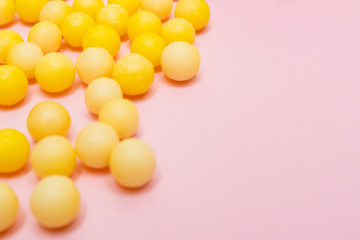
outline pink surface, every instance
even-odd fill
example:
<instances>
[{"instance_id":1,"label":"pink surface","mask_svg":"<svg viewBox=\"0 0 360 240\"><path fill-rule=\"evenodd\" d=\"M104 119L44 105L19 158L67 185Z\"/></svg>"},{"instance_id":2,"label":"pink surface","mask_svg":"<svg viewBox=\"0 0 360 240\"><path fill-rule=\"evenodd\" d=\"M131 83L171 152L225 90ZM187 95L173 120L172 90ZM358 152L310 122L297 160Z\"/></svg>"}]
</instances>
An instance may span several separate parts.
<instances>
[{"instance_id":1,"label":"pink surface","mask_svg":"<svg viewBox=\"0 0 360 240\"><path fill-rule=\"evenodd\" d=\"M79 167L73 177L82 197L82 208L79 218L68 228L61 231L46 231L36 223L29 210L29 197L37 179L29 167L14 176L0 176L0 180L9 183L20 197L21 211L17 224L0 239L47 239L161 239L182 240L186 239L297 240L360 240L359 222L360 218L360 147L360 79L359 64L360 42L359 0L251 0L229 1L209 0L212 11L211 23L198 37L195 43L202 56L201 71L193 81L179 84L166 80L161 72L157 74L155 83L148 94L134 100L141 114L141 125L137 136L149 142L155 150L158 158L158 167L154 181L141 191L128 191L117 186L108 171L96 172ZM27 98L21 105L11 109L0 108L0 126L16 128L26 133L26 115L34 105L43 100L54 100L63 104L70 112L73 122L69 136L72 141L83 126L95 120L87 111L83 100L84 86L77 80L73 88L64 95L47 95L35 84L31 85ZM25 37L30 27L19 23L11 26ZM78 53L64 46L61 51L71 56L74 62ZM122 45L120 57L128 53L129 40Z\"/></svg>"}]
</instances>

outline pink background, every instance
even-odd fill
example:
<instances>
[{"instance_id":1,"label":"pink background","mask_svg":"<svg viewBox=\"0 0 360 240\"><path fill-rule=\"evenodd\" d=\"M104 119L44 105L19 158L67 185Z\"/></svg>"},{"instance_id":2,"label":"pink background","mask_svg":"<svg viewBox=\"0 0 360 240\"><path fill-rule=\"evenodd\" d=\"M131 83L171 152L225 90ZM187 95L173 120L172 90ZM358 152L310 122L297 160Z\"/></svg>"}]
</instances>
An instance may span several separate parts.
<instances>
[{"instance_id":1,"label":"pink background","mask_svg":"<svg viewBox=\"0 0 360 240\"><path fill-rule=\"evenodd\" d=\"M358 0L209 0L212 16L209 26L199 33L195 43L202 56L201 70L194 80L184 83L177 83L167 80L160 71L151 90L145 97L133 98L141 113L141 126L136 136L149 142L157 152L158 168L154 180L146 187L138 191L128 191L117 186L108 171L97 172L79 167L73 177L82 197L82 208L79 216L72 226L60 231L45 230L37 224L29 210L29 198L37 179L29 167L12 176L0 176L0 180L9 183L19 196L21 205L20 216L15 226L0 238L25 240L40 239L161 239L182 240L187 239L296 240L360 240L360 147L360 64L360 4ZM48 95L41 91L37 84L31 85L25 101L15 108L0 108L0 126L17 128L30 137L26 130L26 117L31 108L40 101L51 99L60 102L69 110L73 122L69 136L72 141L83 126L95 120L87 111L83 98L85 88L78 79L71 90L61 95ZM10 26L26 38L30 26L18 22ZM79 52L63 46L61 50L75 60ZM118 56L129 53L129 41L125 41Z\"/></svg>"}]
</instances>

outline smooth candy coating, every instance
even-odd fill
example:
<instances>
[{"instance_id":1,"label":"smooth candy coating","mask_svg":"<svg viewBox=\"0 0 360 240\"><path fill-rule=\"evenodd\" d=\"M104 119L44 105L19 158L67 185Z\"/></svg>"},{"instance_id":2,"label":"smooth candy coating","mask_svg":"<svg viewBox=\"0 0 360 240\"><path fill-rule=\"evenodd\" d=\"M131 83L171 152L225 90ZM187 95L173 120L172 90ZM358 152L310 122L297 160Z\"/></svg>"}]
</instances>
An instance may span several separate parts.
<instances>
[{"instance_id":1,"label":"smooth candy coating","mask_svg":"<svg viewBox=\"0 0 360 240\"><path fill-rule=\"evenodd\" d=\"M103 48L99 47L92 47L84 50L78 57L76 64L76 70L80 78L85 84L89 84L89 83L97 78L102 77L110 77L114 66L114 60L110 53Z\"/></svg>"},{"instance_id":2,"label":"smooth candy coating","mask_svg":"<svg viewBox=\"0 0 360 240\"><path fill-rule=\"evenodd\" d=\"M127 28L127 34L131 41L135 39L135 38L143 33L150 32L157 33L155 34L160 34L162 29L162 23L159 17L153 13L148 11L139 11L130 17Z\"/></svg>"},{"instance_id":3,"label":"smooth candy coating","mask_svg":"<svg viewBox=\"0 0 360 240\"><path fill-rule=\"evenodd\" d=\"M139 10L139 6L140 6L139 0L108 0L108 4L117 4L123 6L127 11L130 16L137 12Z\"/></svg>"},{"instance_id":4,"label":"smooth candy coating","mask_svg":"<svg viewBox=\"0 0 360 240\"><path fill-rule=\"evenodd\" d=\"M196 34L195 30L193 26L190 22L185 19L181 18L175 18L170 20L163 25L163 27L161 35L167 44L169 44L176 41L183 41L188 42L192 44L195 40Z\"/></svg>"},{"instance_id":5,"label":"smooth candy coating","mask_svg":"<svg viewBox=\"0 0 360 240\"><path fill-rule=\"evenodd\" d=\"M118 136L115 130L107 124L99 122L95 122L88 125L81 130L78 135L76 139L75 148L80 160L85 166L93 168L100 169L107 167L109 163L110 154L112 149L118 142Z\"/></svg>"},{"instance_id":6,"label":"smooth candy coating","mask_svg":"<svg viewBox=\"0 0 360 240\"><path fill-rule=\"evenodd\" d=\"M31 0L16 0L15 2L15 6L16 12L21 19L27 22L31 23L35 23L39 21L39 19L40 13L42 9L49 1L50 0L35 0L37 1Z\"/></svg>"},{"instance_id":7,"label":"smooth candy coating","mask_svg":"<svg viewBox=\"0 0 360 240\"><path fill-rule=\"evenodd\" d=\"M13 20L15 13L15 7L14 0L0 0L0 27L9 23Z\"/></svg>"},{"instance_id":8,"label":"smooth candy coating","mask_svg":"<svg viewBox=\"0 0 360 240\"><path fill-rule=\"evenodd\" d=\"M9 65L1 65L0 68L0 105L10 106L15 104L19 102L25 98L28 88L28 81L25 74L21 69L15 66Z\"/></svg>"},{"instance_id":9,"label":"smooth candy coating","mask_svg":"<svg viewBox=\"0 0 360 240\"><path fill-rule=\"evenodd\" d=\"M101 25L106 25L113 28L119 35L120 37L126 34L126 30L128 21L129 19L129 15L125 8L120 5L114 4L110 5L108 5L104 7L99 10L96 16L96 24Z\"/></svg>"},{"instance_id":10,"label":"smooth candy coating","mask_svg":"<svg viewBox=\"0 0 360 240\"><path fill-rule=\"evenodd\" d=\"M55 24L59 27L61 27L64 20L72 11L72 9L70 5L69 4L62 1L50 1L43 7L40 13L40 18L39 16L40 21L47 21L52 22Z\"/></svg>"},{"instance_id":11,"label":"smooth candy coating","mask_svg":"<svg viewBox=\"0 0 360 240\"><path fill-rule=\"evenodd\" d=\"M64 20L62 26L62 33L65 40L70 46L75 47L82 47L82 41L84 36L88 29L92 27L95 23L92 17L84 13L80 12L73 12L75 13L70 13Z\"/></svg>"},{"instance_id":12,"label":"smooth candy coating","mask_svg":"<svg viewBox=\"0 0 360 240\"><path fill-rule=\"evenodd\" d=\"M61 175L70 176L73 172L75 168L76 164L76 154L75 150L69 140L62 136L57 136L55 135L46 137L39 141L34 147L30 155L30 160L32 168L39 178L43 178L50 175Z\"/></svg>"},{"instance_id":13,"label":"smooth candy coating","mask_svg":"<svg viewBox=\"0 0 360 240\"><path fill-rule=\"evenodd\" d=\"M114 99L107 102L102 108L99 114L99 121L107 124L114 128L117 132L120 139L131 137L137 130L139 123L139 114L137 109L135 105L130 101L125 99L117 98L119 99Z\"/></svg>"},{"instance_id":14,"label":"smooth candy coating","mask_svg":"<svg viewBox=\"0 0 360 240\"><path fill-rule=\"evenodd\" d=\"M71 179L67 177L58 175L52 175L54 176L49 176L41 180L34 189L31 196L30 205L32 213L39 223L45 227L54 229L64 227L71 223L77 216L80 206L80 195L75 185Z\"/></svg>"},{"instance_id":15,"label":"smooth candy coating","mask_svg":"<svg viewBox=\"0 0 360 240\"><path fill-rule=\"evenodd\" d=\"M4 183L0 183L0 213L1 211L0 218L0 233L10 228L15 222L17 218L19 208L19 204L17 196L11 188L11 187Z\"/></svg>"},{"instance_id":16,"label":"smooth candy coating","mask_svg":"<svg viewBox=\"0 0 360 240\"><path fill-rule=\"evenodd\" d=\"M55 53L50 53L44 56L39 62L36 67L35 73L37 81L41 88L46 91L52 93L58 93L63 91L71 87L74 81L75 77L75 68L74 64L70 58L65 55L61 53L53 52Z\"/></svg>"},{"instance_id":17,"label":"smooth candy coating","mask_svg":"<svg viewBox=\"0 0 360 240\"><path fill-rule=\"evenodd\" d=\"M161 60L161 64L164 74L168 77L174 80L181 81L188 80L195 76L198 71L199 71L201 59L198 50L191 44L187 42L177 41L179 42L174 42L168 45L164 50L162 54Z\"/></svg>"},{"instance_id":18,"label":"smooth candy coating","mask_svg":"<svg viewBox=\"0 0 360 240\"><path fill-rule=\"evenodd\" d=\"M10 50L7 58L7 62L9 65L13 65L19 67L25 74L28 79L33 79L35 76L35 70L36 66L39 61L43 56L43 53L41 49L37 44L30 42L23 42L25 43L20 43L16 45Z\"/></svg>"},{"instance_id":19,"label":"smooth candy coating","mask_svg":"<svg viewBox=\"0 0 360 240\"><path fill-rule=\"evenodd\" d=\"M17 171L24 167L29 157L30 151L30 146L28 141L26 137L20 132L14 129L1 129L0 132L0 173L12 173ZM1 220L0 221L0 232L1 230ZM0 199L1 202L1 196ZM0 218L1 219L1 213Z\"/></svg>"},{"instance_id":20,"label":"smooth candy coating","mask_svg":"<svg viewBox=\"0 0 360 240\"><path fill-rule=\"evenodd\" d=\"M210 10L209 6L206 1L202 0L181 0L176 4L175 9L175 13L174 11L175 18L183 18L189 21L194 27L196 31L203 29L207 24L209 22L210 16Z\"/></svg>"},{"instance_id":21,"label":"smooth candy coating","mask_svg":"<svg viewBox=\"0 0 360 240\"><path fill-rule=\"evenodd\" d=\"M44 54L50 53L51 52L55 52L59 49L61 45L62 35L60 28L54 23L47 21L43 21L36 24L30 29L28 37L28 41L36 43L42 50Z\"/></svg>"},{"instance_id":22,"label":"smooth candy coating","mask_svg":"<svg viewBox=\"0 0 360 240\"><path fill-rule=\"evenodd\" d=\"M27 121L27 128L31 136L37 141L41 139L51 135L55 135L66 136L70 128L71 120L70 116L67 110L60 104L56 102L50 101L45 101L40 103L33 107L28 116Z\"/></svg>"},{"instance_id":23,"label":"smooth candy coating","mask_svg":"<svg viewBox=\"0 0 360 240\"><path fill-rule=\"evenodd\" d=\"M19 43L23 42L23 40L21 36L16 32L12 30L3 30L1 31L0 32L0 64L6 64L8 54L11 48L15 45Z\"/></svg>"},{"instance_id":24,"label":"smooth candy coating","mask_svg":"<svg viewBox=\"0 0 360 240\"><path fill-rule=\"evenodd\" d=\"M104 77L101 77L91 82L87 88L85 92L85 101L86 105L90 111L91 112L95 114L99 114L100 111L104 104L109 101L116 98L121 98L123 97L121 89L118 83L112 79Z\"/></svg>"},{"instance_id":25,"label":"smooth candy coating","mask_svg":"<svg viewBox=\"0 0 360 240\"><path fill-rule=\"evenodd\" d=\"M155 13L160 19L164 19L168 18L172 10L173 4L173 0L140 0L140 9L142 10L146 10Z\"/></svg>"},{"instance_id":26,"label":"smooth candy coating","mask_svg":"<svg viewBox=\"0 0 360 240\"><path fill-rule=\"evenodd\" d=\"M105 6L102 0L74 0L72 7L74 12L81 12L85 13L89 15L93 18L95 18L96 14L97 14L98 10Z\"/></svg>"},{"instance_id":27,"label":"smooth candy coating","mask_svg":"<svg viewBox=\"0 0 360 240\"><path fill-rule=\"evenodd\" d=\"M156 158L154 153L150 146L145 142L139 139L131 138L122 141L116 145L113 149L111 153L110 160L110 169L112 174L118 183L123 186L130 188L137 188L142 186L149 182L153 175L156 167Z\"/></svg>"}]
</instances>

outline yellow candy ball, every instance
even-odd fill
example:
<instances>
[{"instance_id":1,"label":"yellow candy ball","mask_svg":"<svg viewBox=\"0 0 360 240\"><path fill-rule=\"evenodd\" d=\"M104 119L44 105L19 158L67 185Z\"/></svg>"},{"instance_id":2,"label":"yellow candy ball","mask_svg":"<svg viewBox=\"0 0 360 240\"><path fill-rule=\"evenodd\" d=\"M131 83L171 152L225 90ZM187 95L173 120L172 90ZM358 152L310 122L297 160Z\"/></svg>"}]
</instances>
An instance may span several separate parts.
<instances>
[{"instance_id":1,"label":"yellow candy ball","mask_svg":"<svg viewBox=\"0 0 360 240\"><path fill-rule=\"evenodd\" d=\"M162 23L159 17L153 13L148 11L139 11L130 17L127 28L127 33L130 40L134 40L137 36L141 35L142 33L151 32L158 34L160 34L162 29Z\"/></svg>"},{"instance_id":2,"label":"yellow candy ball","mask_svg":"<svg viewBox=\"0 0 360 240\"><path fill-rule=\"evenodd\" d=\"M93 18L86 14L81 12L73 12L75 13L70 13L64 20L62 26L62 33L65 40L70 46L75 47L82 47L82 41L84 36L88 29L94 25L95 23L93 19Z\"/></svg>"},{"instance_id":3,"label":"yellow candy ball","mask_svg":"<svg viewBox=\"0 0 360 240\"><path fill-rule=\"evenodd\" d=\"M116 57L119 51L121 44L120 36L119 36L115 30L108 26L104 25L96 25L92 27L91 27L84 35L82 43L83 49L86 49L92 47L101 47L105 49L114 57Z\"/></svg>"},{"instance_id":4,"label":"yellow candy ball","mask_svg":"<svg viewBox=\"0 0 360 240\"><path fill-rule=\"evenodd\" d=\"M86 105L90 111L91 112L95 114L99 114L100 111L104 104L110 100L117 98L122 98L122 92L118 83L112 79L104 77L102 77L97 79L90 83L85 92L85 101Z\"/></svg>"},{"instance_id":5,"label":"yellow candy ball","mask_svg":"<svg viewBox=\"0 0 360 240\"><path fill-rule=\"evenodd\" d=\"M111 100L104 104L99 114L99 121L107 124L114 128L117 132L120 139L131 137L137 130L139 123L139 114L137 109L135 105L130 101L126 99L119 98Z\"/></svg>"},{"instance_id":6,"label":"yellow candy ball","mask_svg":"<svg viewBox=\"0 0 360 240\"><path fill-rule=\"evenodd\" d=\"M195 30L193 26L190 22L185 19L181 18L175 18L170 20L163 25L163 27L161 35L167 44L169 44L176 41L183 41L188 42L192 44L195 40L196 34Z\"/></svg>"},{"instance_id":7,"label":"yellow candy ball","mask_svg":"<svg viewBox=\"0 0 360 240\"><path fill-rule=\"evenodd\" d=\"M96 24L101 25L106 25L112 28L118 33L120 37L126 34L126 29L129 18L129 15L125 8L124 8L120 5L114 4L103 7L99 10L96 16Z\"/></svg>"},{"instance_id":8,"label":"yellow candy ball","mask_svg":"<svg viewBox=\"0 0 360 240\"><path fill-rule=\"evenodd\" d=\"M195 76L198 71L199 71L201 59L198 50L191 44L187 42L180 41L174 42L168 45L164 50L162 54L161 61L162 70L166 76L174 80L181 81L188 80Z\"/></svg>"},{"instance_id":9,"label":"yellow candy ball","mask_svg":"<svg viewBox=\"0 0 360 240\"><path fill-rule=\"evenodd\" d=\"M71 120L70 116L67 110L60 104L56 102L50 101L45 101L40 103L33 107L28 116L27 121L27 128L31 136L37 141L42 139L48 136L55 135L66 136L70 128Z\"/></svg>"},{"instance_id":10,"label":"yellow candy ball","mask_svg":"<svg viewBox=\"0 0 360 240\"><path fill-rule=\"evenodd\" d=\"M5 25L9 23L13 20L15 13L15 7L14 0L0 0L0 26Z\"/></svg>"},{"instance_id":11,"label":"yellow candy ball","mask_svg":"<svg viewBox=\"0 0 360 240\"><path fill-rule=\"evenodd\" d=\"M12 30L4 30L0 31L0 64L6 64L8 53L13 46L19 43L23 42L23 40L21 36L16 32Z\"/></svg>"},{"instance_id":12,"label":"yellow candy ball","mask_svg":"<svg viewBox=\"0 0 360 240\"><path fill-rule=\"evenodd\" d=\"M55 24L59 27L61 27L64 20L72 11L72 9L70 5L62 1L50 1L43 7L40 13L40 18L39 16L40 21L47 21L51 22Z\"/></svg>"},{"instance_id":13,"label":"yellow candy ball","mask_svg":"<svg viewBox=\"0 0 360 240\"><path fill-rule=\"evenodd\" d=\"M183 18L189 21L194 27L196 31L202 29L206 26L209 21L210 17L210 10L209 6L206 1L202 0L181 0L176 4L175 9L175 13L174 13L176 18Z\"/></svg>"},{"instance_id":14,"label":"yellow candy ball","mask_svg":"<svg viewBox=\"0 0 360 240\"><path fill-rule=\"evenodd\" d=\"M47 21L43 21L36 24L30 29L28 37L28 41L36 43L42 50L44 54L50 53L51 52L55 52L60 48L62 39L62 34L60 28L54 23Z\"/></svg>"},{"instance_id":15,"label":"yellow candy ball","mask_svg":"<svg viewBox=\"0 0 360 240\"><path fill-rule=\"evenodd\" d=\"M132 15L139 10L139 0L108 0L108 4L117 4L123 6L127 11L129 15Z\"/></svg>"},{"instance_id":16,"label":"yellow candy ball","mask_svg":"<svg viewBox=\"0 0 360 240\"><path fill-rule=\"evenodd\" d=\"M104 5L104 4L102 0L74 0L73 5L72 7L74 12L81 12L85 13L89 15L93 18L95 18L96 15L100 8L101 9Z\"/></svg>"},{"instance_id":17,"label":"yellow candy ball","mask_svg":"<svg viewBox=\"0 0 360 240\"><path fill-rule=\"evenodd\" d=\"M21 19L27 22L34 23L39 21L39 18L41 10L46 4L50 0L16 0L15 2L15 6L16 12Z\"/></svg>"},{"instance_id":18,"label":"yellow candy ball","mask_svg":"<svg viewBox=\"0 0 360 240\"><path fill-rule=\"evenodd\" d=\"M75 148L80 160L85 166L93 168L100 169L107 167L109 163L110 154L112 149L118 142L118 136L115 130L107 124L99 122L96 122L88 125L80 131L76 139Z\"/></svg>"},{"instance_id":19,"label":"yellow candy ball","mask_svg":"<svg viewBox=\"0 0 360 240\"><path fill-rule=\"evenodd\" d=\"M37 184L32 193L30 203L32 213L39 223L45 227L50 228L59 228L64 227L71 223L77 216L80 206L80 195L75 185L71 179L65 176L57 175L49 176L43 179Z\"/></svg>"},{"instance_id":20,"label":"yellow candy ball","mask_svg":"<svg viewBox=\"0 0 360 240\"><path fill-rule=\"evenodd\" d=\"M84 50L78 57L76 64L76 70L78 74L80 79L86 84L88 84L95 79L101 77L110 77L114 66L114 60L110 53L103 48L99 47L92 47Z\"/></svg>"},{"instance_id":21,"label":"yellow candy ball","mask_svg":"<svg viewBox=\"0 0 360 240\"><path fill-rule=\"evenodd\" d=\"M36 66L39 61L43 56L43 52L37 44L30 42L26 42L24 43L20 43L16 45L10 50L7 58L7 62L9 65L13 65L19 67L25 74L28 79L33 79L35 76L35 70Z\"/></svg>"},{"instance_id":22,"label":"yellow candy ball","mask_svg":"<svg viewBox=\"0 0 360 240\"><path fill-rule=\"evenodd\" d=\"M4 105L8 106L13 105L19 102L25 98L28 88L28 81L23 71L19 68L15 66L9 65L2 65L0 68L0 105Z\"/></svg>"},{"instance_id":23,"label":"yellow candy ball","mask_svg":"<svg viewBox=\"0 0 360 240\"><path fill-rule=\"evenodd\" d=\"M142 56L138 54L133 53L128 55L121 58L116 63L113 71L112 78L119 83L123 93L131 96L143 94L149 90L153 82L154 78L154 70L153 66L149 60Z\"/></svg>"},{"instance_id":24,"label":"yellow candy ball","mask_svg":"<svg viewBox=\"0 0 360 240\"><path fill-rule=\"evenodd\" d=\"M161 55L163 51L166 46L166 44L162 37L157 34L149 32L148 33L144 33L135 38L131 44L130 51L131 49L131 53L136 53L141 55L148 59L153 65L154 67L158 67L160 65Z\"/></svg>"},{"instance_id":25,"label":"yellow candy ball","mask_svg":"<svg viewBox=\"0 0 360 240\"><path fill-rule=\"evenodd\" d=\"M142 10L146 10L155 13L160 19L164 19L168 18L172 10L173 4L173 0L140 0L140 9Z\"/></svg>"},{"instance_id":26,"label":"yellow candy ball","mask_svg":"<svg viewBox=\"0 0 360 240\"><path fill-rule=\"evenodd\" d=\"M74 64L70 58L65 55L61 53L53 52L55 53L50 53L41 58L36 67L35 74L38 83L42 89L48 92L54 93L58 93L63 91L71 87L74 81L75 77L75 68Z\"/></svg>"},{"instance_id":27,"label":"yellow candy ball","mask_svg":"<svg viewBox=\"0 0 360 240\"><path fill-rule=\"evenodd\" d=\"M26 165L27 161L29 157L30 150L30 146L28 141L26 137L20 132L14 129L1 129L0 132L0 173L10 173L15 172L19 170ZM1 213L0 218L1 219ZM0 224L1 226L1 220ZM1 202L1 197L0 200Z\"/></svg>"},{"instance_id":28,"label":"yellow candy ball","mask_svg":"<svg viewBox=\"0 0 360 240\"><path fill-rule=\"evenodd\" d=\"M155 170L156 166L156 158L154 153L150 146L145 142L139 139L131 138L122 141L116 145L113 149L111 153L110 160L110 169L112 174L118 183L123 186L130 188L136 188L140 187L144 185L151 180Z\"/></svg>"},{"instance_id":29,"label":"yellow candy ball","mask_svg":"<svg viewBox=\"0 0 360 240\"><path fill-rule=\"evenodd\" d=\"M0 213L1 211L0 218L0 233L10 228L15 222L17 218L19 208L19 204L17 196L11 188L11 187L4 183L0 183Z\"/></svg>"}]
</instances>

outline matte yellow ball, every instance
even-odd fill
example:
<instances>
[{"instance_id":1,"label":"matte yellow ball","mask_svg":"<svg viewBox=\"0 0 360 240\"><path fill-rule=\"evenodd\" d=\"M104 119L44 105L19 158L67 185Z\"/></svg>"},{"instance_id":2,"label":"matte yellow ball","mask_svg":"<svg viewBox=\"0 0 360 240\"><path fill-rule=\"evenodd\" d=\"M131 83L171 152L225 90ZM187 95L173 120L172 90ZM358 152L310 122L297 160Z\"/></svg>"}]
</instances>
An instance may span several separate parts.
<instances>
[{"instance_id":1,"label":"matte yellow ball","mask_svg":"<svg viewBox=\"0 0 360 240\"><path fill-rule=\"evenodd\" d=\"M96 15L100 8L101 9L104 5L104 4L102 0L74 0L72 7L74 12L83 12L89 15L93 18L95 18Z\"/></svg>"},{"instance_id":2,"label":"matte yellow ball","mask_svg":"<svg viewBox=\"0 0 360 240\"><path fill-rule=\"evenodd\" d=\"M13 20L15 13L15 7L14 0L0 0L0 27L9 23Z\"/></svg>"},{"instance_id":3,"label":"matte yellow ball","mask_svg":"<svg viewBox=\"0 0 360 240\"><path fill-rule=\"evenodd\" d=\"M72 11L72 10L71 6L63 1L50 1L43 7L40 13L40 18L39 16L40 21L47 21L51 22L55 24L59 27L61 27L64 20Z\"/></svg>"},{"instance_id":4,"label":"matte yellow ball","mask_svg":"<svg viewBox=\"0 0 360 240\"><path fill-rule=\"evenodd\" d=\"M164 19L168 18L172 10L173 6L173 0L140 0L140 9L142 10L146 10L155 13L160 19Z\"/></svg>"},{"instance_id":5,"label":"matte yellow ball","mask_svg":"<svg viewBox=\"0 0 360 240\"><path fill-rule=\"evenodd\" d=\"M80 12L73 12L75 13L70 13L64 20L62 26L62 33L65 40L70 46L75 47L82 47L82 41L84 36L88 29L92 27L95 23L92 17L84 13Z\"/></svg>"},{"instance_id":6,"label":"matte yellow ball","mask_svg":"<svg viewBox=\"0 0 360 240\"><path fill-rule=\"evenodd\" d=\"M43 21L36 24L30 29L28 37L28 41L36 43L42 50L44 54L50 53L51 52L55 52L59 49L61 45L62 35L60 28L54 23L47 21Z\"/></svg>"},{"instance_id":7,"label":"matte yellow ball","mask_svg":"<svg viewBox=\"0 0 360 240\"><path fill-rule=\"evenodd\" d=\"M28 88L28 81L23 71L19 68L15 66L9 65L1 65L0 68L0 105L10 106L18 103L25 98Z\"/></svg>"},{"instance_id":8,"label":"matte yellow ball","mask_svg":"<svg viewBox=\"0 0 360 240\"><path fill-rule=\"evenodd\" d=\"M53 175L54 176L49 176L43 179L37 184L32 193L30 203L32 213L39 223L45 227L53 229L65 227L75 220L80 208L80 195L75 185L71 179L65 176Z\"/></svg>"},{"instance_id":9,"label":"matte yellow ball","mask_svg":"<svg viewBox=\"0 0 360 240\"><path fill-rule=\"evenodd\" d=\"M45 101L40 103L33 107L28 116L27 121L27 128L31 136L37 141L42 139L48 136L55 135L66 136L70 128L71 120L70 116L67 110L60 104L56 102L50 101Z\"/></svg>"},{"instance_id":10,"label":"matte yellow ball","mask_svg":"<svg viewBox=\"0 0 360 240\"><path fill-rule=\"evenodd\" d=\"M142 33L151 32L158 34L160 34L162 29L162 23L159 17L153 13L148 11L139 11L130 17L127 28L127 33L130 40L134 40L137 36L141 35Z\"/></svg>"},{"instance_id":11,"label":"matte yellow ball","mask_svg":"<svg viewBox=\"0 0 360 240\"><path fill-rule=\"evenodd\" d=\"M203 29L208 23L210 18L210 10L209 6L206 1L202 0L181 0L176 4L175 9L175 13L174 13L176 18L183 18L189 21L194 27L196 31Z\"/></svg>"},{"instance_id":12,"label":"matte yellow ball","mask_svg":"<svg viewBox=\"0 0 360 240\"><path fill-rule=\"evenodd\" d=\"M175 18L170 20L163 25L163 27L161 35L167 44L169 44L176 41L183 41L188 42L192 44L195 40L196 34L195 30L193 26L190 22L185 19L181 18Z\"/></svg>"},{"instance_id":13,"label":"matte yellow ball","mask_svg":"<svg viewBox=\"0 0 360 240\"><path fill-rule=\"evenodd\" d=\"M71 87L74 81L75 77L75 68L74 64L70 58L65 55L61 53L53 52L55 53L50 53L41 58L39 62L36 67L35 73L37 81L41 88L46 91L52 93L58 93L63 91Z\"/></svg>"},{"instance_id":14,"label":"matte yellow ball","mask_svg":"<svg viewBox=\"0 0 360 240\"><path fill-rule=\"evenodd\" d=\"M99 122L96 122L88 125L80 131L76 139L76 151L82 163L86 166L91 168L100 169L107 167L109 163L110 154L112 149L118 142L118 136L115 130L107 124Z\"/></svg>"},{"instance_id":15,"label":"matte yellow ball","mask_svg":"<svg viewBox=\"0 0 360 240\"><path fill-rule=\"evenodd\" d=\"M31 23L34 23L39 21L39 19L40 13L42 9L46 4L50 0L16 0L15 2L15 6L16 12L20 18L24 21Z\"/></svg>"},{"instance_id":16,"label":"matte yellow ball","mask_svg":"<svg viewBox=\"0 0 360 240\"><path fill-rule=\"evenodd\" d=\"M139 123L139 114L137 109L135 105L130 101L125 99L117 98L119 99L114 99L107 102L102 108L99 114L99 121L107 124L114 128L117 132L120 139L131 137L137 130Z\"/></svg>"},{"instance_id":17,"label":"matte yellow ball","mask_svg":"<svg viewBox=\"0 0 360 240\"><path fill-rule=\"evenodd\" d=\"M130 16L137 12L139 9L140 3L139 5L139 0L108 0L108 4L117 4L123 6L127 11Z\"/></svg>"},{"instance_id":18,"label":"matte yellow ball","mask_svg":"<svg viewBox=\"0 0 360 240\"><path fill-rule=\"evenodd\" d=\"M131 96L143 94L149 90L153 82L154 78L154 70L153 66L149 60L142 56L138 54L133 53L128 55L121 58L116 63L113 71L112 78L119 83L123 93Z\"/></svg>"},{"instance_id":19,"label":"matte yellow ball","mask_svg":"<svg viewBox=\"0 0 360 240\"><path fill-rule=\"evenodd\" d=\"M30 152L30 146L28 141L26 137L20 132L14 129L0 129L0 173L11 173L15 172L19 170L25 166L28 160ZM0 218L1 219L1 213ZM1 220L0 224L1 226ZM0 200L1 202L1 197Z\"/></svg>"},{"instance_id":20,"label":"matte yellow ball","mask_svg":"<svg viewBox=\"0 0 360 240\"><path fill-rule=\"evenodd\" d=\"M1 30L0 33L0 64L6 64L8 53L13 46L19 43L23 42L23 40L21 36L16 32L12 30Z\"/></svg>"},{"instance_id":21,"label":"matte yellow ball","mask_svg":"<svg viewBox=\"0 0 360 240\"><path fill-rule=\"evenodd\" d=\"M11 187L4 183L0 183L0 233L10 228L15 222L17 218L19 208L19 204L17 196L11 188Z\"/></svg>"},{"instance_id":22,"label":"matte yellow ball","mask_svg":"<svg viewBox=\"0 0 360 240\"><path fill-rule=\"evenodd\" d=\"M156 166L156 158L154 153L150 146L145 142L139 139L131 138L122 141L116 145L113 149L111 153L110 160L110 169L112 174L116 180L119 184L125 187L132 188L136 188L140 187L144 185L150 181L154 173Z\"/></svg>"},{"instance_id":23,"label":"matte yellow ball","mask_svg":"<svg viewBox=\"0 0 360 240\"><path fill-rule=\"evenodd\" d=\"M126 34L126 30L128 21L129 19L129 15L125 8L120 5L115 4L111 4L104 7L99 10L96 16L96 24L101 25L106 25L112 28L118 33L120 37Z\"/></svg>"}]
</instances>

